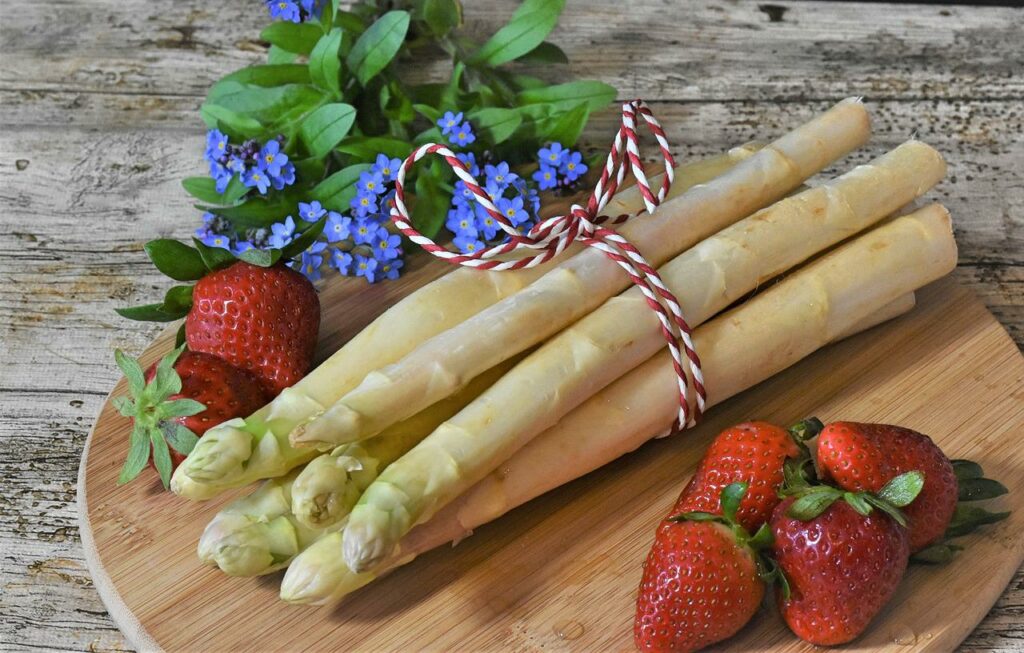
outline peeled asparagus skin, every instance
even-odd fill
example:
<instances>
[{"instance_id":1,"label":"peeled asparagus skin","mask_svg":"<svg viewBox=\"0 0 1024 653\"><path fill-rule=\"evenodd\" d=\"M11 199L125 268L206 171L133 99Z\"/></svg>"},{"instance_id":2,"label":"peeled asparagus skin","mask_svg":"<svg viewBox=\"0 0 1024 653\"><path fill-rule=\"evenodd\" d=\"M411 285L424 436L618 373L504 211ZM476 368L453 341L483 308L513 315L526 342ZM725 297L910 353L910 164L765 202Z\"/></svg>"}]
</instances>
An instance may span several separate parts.
<instances>
[{"instance_id":1,"label":"peeled asparagus skin","mask_svg":"<svg viewBox=\"0 0 1024 653\"><path fill-rule=\"evenodd\" d=\"M872 230L797 272L775 286L696 330L696 346L703 359L710 405L717 404L781 371L828 343L851 333L854 329L874 326L878 312L883 316L911 306L906 294L951 271L956 265L956 247L947 211L937 204ZM576 408L555 426L533 440L501 465L501 473L492 473L403 538L400 546L377 569L362 573L352 571L337 552L344 534L336 533L306 550L292 562L282 584L282 599L302 603L330 603L387 570L407 562L420 553L461 537L517 506L605 464L666 432L678 409L669 355L661 352Z\"/></svg>"},{"instance_id":2,"label":"peeled asparagus skin","mask_svg":"<svg viewBox=\"0 0 1024 653\"><path fill-rule=\"evenodd\" d=\"M318 447L361 440L381 432L386 426L458 390L467 380L512 355L541 342L589 312L629 285L629 280L617 264L598 251L591 248L561 263L518 293L512 295L421 344L398 361L368 374L362 382L315 420L296 429L291 436L292 444ZM714 181L693 188L661 206L653 216L642 216L623 225L617 230L638 248L649 262L656 266L706 237L789 193L807 178L866 141L869 130L867 114L861 102L847 99L817 118L768 145Z\"/></svg>"},{"instance_id":3,"label":"peeled asparagus skin","mask_svg":"<svg viewBox=\"0 0 1024 653\"><path fill-rule=\"evenodd\" d=\"M311 449L296 450L289 444L288 435L296 426L311 419L358 384L369 371L398 360L420 343L523 288L556 264L552 262L543 266L514 272L491 273L459 268L416 291L385 312L308 375L248 418L233 420L210 430L172 477L171 489L177 494L195 500L209 499L227 489L244 486L258 479L279 476L317 456L318 452ZM692 187L714 179L754 153L760 146L750 143L719 155L677 167L672 194L679 194ZM626 188L609 203L610 214L635 213L643 209L642 199L635 189ZM579 248L565 252L566 257Z\"/></svg>"},{"instance_id":4,"label":"peeled asparagus skin","mask_svg":"<svg viewBox=\"0 0 1024 653\"><path fill-rule=\"evenodd\" d=\"M541 347L382 474L379 483L369 486L352 514L345 536L347 562L360 572L366 570L415 525L471 486L529 441L609 383L644 361L664 346L658 321L637 289L614 298ZM691 326L699 325L769 279L892 213L940 180L946 168L938 152L919 142L910 142L826 184L780 201L707 239L661 268L662 277L680 300Z\"/></svg>"},{"instance_id":5,"label":"peeled asparagus skin","mask_svg":"<svg viewBox=\"0 0 1024 653\"><path fill-rule=\"evenodd\" d=\"M384 433L361 443L343 445L314 459L299 472L291 489L291 511L298 522L311 529L322 529L335 525L347 516L362 493L384 468L405 453L442 423L451 417L487 389L522 358L516 357L500 364L474 379L458 393L431 406L412 417L388 428Z\"/></svg>"}]
</instances>

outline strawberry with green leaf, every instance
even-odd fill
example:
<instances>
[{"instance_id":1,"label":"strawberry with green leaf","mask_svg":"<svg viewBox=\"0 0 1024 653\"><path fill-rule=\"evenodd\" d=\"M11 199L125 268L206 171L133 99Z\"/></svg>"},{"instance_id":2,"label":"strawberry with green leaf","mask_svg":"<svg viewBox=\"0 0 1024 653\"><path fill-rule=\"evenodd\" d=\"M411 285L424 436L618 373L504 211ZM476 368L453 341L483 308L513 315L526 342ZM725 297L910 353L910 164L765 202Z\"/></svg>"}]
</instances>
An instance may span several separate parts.
<instances>
[{"instance_id":1,"label":"strawberry with green leaf","mask_svg":"<svg viewBox=\"0 0 1024 653\"><path fill-rule=\"evenodd\" d=\"M265 403L266 395L255 377L223 360L209 354L187 351L181 345L144 372L138 361L117 350L114 357L127 379L129 395L113 398L113 405L123 415L133 420L127 459L118 478L119 485L134 480L149 461L156 469L166 489L174 468L187 456L199 438L210 428L226 420L253 412Z\"/></svg>"},{"instance_id":2,"label":"strawberry with green leaf","mask_svg":"<svg viewBox=\"0 0 1024 653\"><path fill-rule=\"evenodd\" d=\"M186 318L178 335L178 344L187 343L191 351L209 353L253 374L271 398L303 377L312 364L320 320L320 305L315 289L308 279L283 262L300 254L316 241L325 224L323 219L309 227L282 249L248 250L237 256L227 250L211 247L194 238L195 248L167 238L146 243L146 251L157 268L177 281L195 281L194 285L178 285L169 289L160 303L116 310L121 316L136 320L165 322Z\"/></svg>"},{"instance_id":3,"label":"strawberry with green leaf","mask_svg":"<svg viewBox=\"0 0 1024 653\"><path fill-rule=\"evenodd\" d=\"M813 644L827 646L849 642L862 633L893 596L905 572L910 552L910 538L902 508L910 506L925 485L922 472L912 471L894 477L876 494L843 490L831 486L800 483L786 491L793 495L777 506L770 521L773 543L771 554L785 580L776 590L777 603L782 617L797 636Z\"/></svg>"}]
</instances>

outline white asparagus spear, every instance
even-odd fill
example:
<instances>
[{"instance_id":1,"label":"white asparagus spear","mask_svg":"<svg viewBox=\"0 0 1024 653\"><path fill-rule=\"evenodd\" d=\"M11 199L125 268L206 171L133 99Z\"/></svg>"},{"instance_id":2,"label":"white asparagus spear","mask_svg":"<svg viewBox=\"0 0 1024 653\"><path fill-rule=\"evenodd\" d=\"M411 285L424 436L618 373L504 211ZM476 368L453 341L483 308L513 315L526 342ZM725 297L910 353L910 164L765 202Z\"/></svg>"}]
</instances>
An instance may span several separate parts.
<instances>
[{"instance_id":1,"label":"white asparagus spear","mask_svg":"<svg viewBox=\"0 0 1024 653\"><path fill-rule=\"evenodd\" d=\"M389 428L383 433L364 442L343 445L310 461L298 474L291 488L291 511L298 522L311 529L321 529L333 526L346 517L362 493L384 468L405 453L443 422L451 417L481 394L522 358L516 357L500 364L474 379L460 392L429 407L416 415Z\"/></svg>"},{"instance_id":2,"label":"white asparagus spear","mask_svg":"<svg viewBox=\"0 0 1024 653\"><path fill-rule=\"evenodd\" d=\"M210 430L172 478L171 489L177 494L195 500L208 499L227 489L243 486L261 478L278 476L316 456L317 451L293 449L288 442L288 435L297 425L310 419L350 390L372 370L397 360L420 343L523 288L555 265L551 263L539 267L515 272L491 273L459 268L414 292L384 313L293 387L287 389L272 402L244 420L234 420ZM760 149L760 145L748 144L731 149L728 153L676 167L676 180L670 196L681 194L694 186L706 183L719 176ZM636 188L626 188L613 199L608 208L609 214L631 214L643 210L643 202Z\"/></svg>"},{"instance_id":3,"label":"white asparagus spear","mask_svg":"<svg viewBox=\"0 0 1024 653\"><path fill-rule=\"evenodd\" d=\"M357 441L376 435L389 425L458 390L468 380L506 358L539 343L586 314L630 284L623 270L603 253L591 248L565 261L521 291L493 305L420 345L397 362L372 372L357 386L311 423L299 426L291 435L292 445L323 447ZM655 267L706 237L782 197L825 166L864 143L870 130L866 110L857 99L842 101L826 113L773 142L720 177L663 204L653 216L641 216L618 229Z\"/></svg>"},{"instance_id":4,"label":"white asparagus spear","mask_svg":"<svg viewBox=\"0 0 1024 653\"><path fill-rule=\"evenodd\" d=\"M643 297L637 289L615 298L542 346L479 397L382 473L378 482L369 486L352 514L345 536L347 563L362 572L377 562L409 530L511 456L516 450L596 392L664 347L658 320L647 307ZM923 143L912 141L828 183L783 200L714 235L661 268L662 279L677 296L692 327L698 325L776 275L887 216L934 185L946 172L940 154Z\"/></svg>"},{"instance_id":5,"label":"white asparagus spear","mask_svg":"<svg viewBox=\"0 0 1024 653\"><path fill-rule=\"evenodd\" d=\"M391 557L377 570L360 573L350 571L339 552L343 538L340 527L323 531L294 561L283 581L280 595L283 600L296 604L327 605L334 604L361 587L411 561L423 553L448 543L455 545L471 535L474 529L547 491L548 483L529 487L529 492L512 495L500 489L500 478L496 482L489 477L442 510L429 521L413 530L402 542L399 555ZM907 293L853 325L836 338L840 340L867 330L910 311L915 305L914 293ZM526 454L528 447L513 456L517 468L523 469L519 462ZM595 428L602 427L582 414L578 417ZM501 498L496 501L490 499L496 492ZM623 447L630 446L631 441L623 440ZM636 432L637 440L645 436L640 432Z\"/></svg>"},{"instance_id":6,"label":"white asparagus spear","mask_svg":"<svg viewBox=\"0 0 1024 653\"><path fill-rule=\"evenodd\" d=\"M867 233L799 271L777 285L696 330L696 343L704 361L709 403L713 405L760 382L864 324L865 319L907 293L943 275L956 266L956 248L947 211L939 205L933 205ZM282 584L282 599L302 603L328 603L371 581L377 575L445 542L455 540L522 503L601 466L665 432L677 409L670 358L661 352L578 407L555 426L518 451L511 459L402 540L401 546L377 569L359 574L349 569L339 553L345 536L337 532L320 539L292 562Z\"/></svg>"}]
</instances>

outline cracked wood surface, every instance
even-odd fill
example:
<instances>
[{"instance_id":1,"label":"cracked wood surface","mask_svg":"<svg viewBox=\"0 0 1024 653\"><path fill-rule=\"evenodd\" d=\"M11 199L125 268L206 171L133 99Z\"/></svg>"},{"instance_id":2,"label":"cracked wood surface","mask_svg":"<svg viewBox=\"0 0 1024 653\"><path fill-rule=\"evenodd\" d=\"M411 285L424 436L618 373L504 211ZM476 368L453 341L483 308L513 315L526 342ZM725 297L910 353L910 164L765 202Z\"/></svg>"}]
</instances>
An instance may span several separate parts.
<instances>
[{"instance_id":1,"label":"cracked wood surface","mask_svg":"<svg viewBox=\"0 0 1024 653\"><path fill-rule=\"evenodd\" d=\"M153 300L167 284L149 265L141 249L144 241L161 236L186 238L199 219L178 182L183 176L202 173L203 130L196 111L209 84L227 72L259 60L265 51L256 36L268 19L260 3L249 1L148 3L141 0L6 0L0 7L0 360L0 651L119 651L127 648L91 585L78 540L74 485L79 456L93 418L118 375L111 354L116 346L137 354L161 328L125 322L111 311L114 306ZM864 95L874 118L875 135L869 146L840 165L866 160L915 133L947 155L951 173L931 196L945 202L954 216L962 260L956 276L978 293L1019 344L1024 343L1024 48L1024 10L1014 8L784 2L636 3L627 10L616 0L571 0L552 39L570 54L572 75L600 78L618 87L621 97L649 99L682 157L709 154L736 143L775 136L844 95ZM962 647L971 651L1024 649L1024 574L1018 574L993 610ZM515 5L497 0L467 2L467 30L489 34ZM587 134L596 146L604 146L616 117L610 112L596 117ZM429 76L439 67L420 63L415 74ZM556 79L566 71L540 72Z\"/></svg>"}]
</instances>

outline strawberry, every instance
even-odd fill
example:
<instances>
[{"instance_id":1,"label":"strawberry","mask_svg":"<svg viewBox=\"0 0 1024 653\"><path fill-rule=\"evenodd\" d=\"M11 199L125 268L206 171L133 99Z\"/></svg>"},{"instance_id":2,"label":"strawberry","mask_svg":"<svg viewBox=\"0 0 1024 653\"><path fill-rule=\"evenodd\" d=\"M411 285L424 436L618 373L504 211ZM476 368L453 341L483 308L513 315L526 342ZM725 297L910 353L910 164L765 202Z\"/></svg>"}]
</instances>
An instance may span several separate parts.
<instances>
[{"instance_id":1,"label":"strawberry","mask_svg":"<svg viewBox=\"0 0 1024 653\"><path fill-rule=\"evenodd\" d=\"M186 318L179 332L179 342L187 342L191 350L215 355L256 376L270 399L299 380L311 367L320 319L320 307L315 289L306 278L286 265L284 261L299 255L313 243L322 232L326 217L313 224L300 222L301 232L283 248L266 250L251 249L236 256L228 250L208 246L194 238L194 248L170 239L160 239L148 242L145 248L157 269L178 281L196 281L194 285L178 285L169 289L162 302L116 310L120 315L134 320L166 322Z\"/></svg>"},{"instance_id":2,"label":"strawberry","mask_svg":"<svg viewBox=\"0 0 1024 653\"><path fill-rule=\"evenodd\" d=\"M639 589L634 626L635 645L642 651L671 652L694 651L730 637L746 624L756 612L764 594L764 584L759 576L761 571L756 549L766 546L767 527L752 538L736 521L737 512L747 488L743 482L727 485L714 512L691 512L666 519L659 524L654 543L644 564L642 580Z\"/></svg>"},{"instance_id":3,"label":"strawberry","mask_svg":"<svg viewBox=\"0 0 1024 653\"><path fill-rule=\"evenodd\" d=\"M772 554L785 581L775 592L779 610L790 629L800 638L817 645L838 645L855 639L892 597L906 569L910 552L910 539L898 506L909 505L925 482L920 472L912 472L897 477L881 489L879 495L844 492L828 486L806 486L797 497L788 498L777 506L771 518Z\"/></svg>"},{"instance_id":4,"label":"strawberry","mask_svg":"<svg viewBox=\"0 0 1024 653\"><path fill-rule=\"evenodd\" d=\"M266 397L261 385L255 377L223 360L209 354L187 351L177 348L143 373L137 361L126 356L119 350L115 352L115 358L127 378L131 397L120 396L114 399L114 405L122 414L132 419L133 427L128 458L121 472L119 483L125 483L136 477L149 459L157 470L166 489L172 471L191 450L197 439L213 426L234 417L247 415L265 404Z\"/></svg>"},{"instance_id":5,"label":"strawberry","mask_svg":"<svg viewBox=\"0 0 1024 653\"><path fill-rule=\"evenodd\" d=\"M262 267L239 261L225 268L207 274L194 285L192 304L185 321L185 336L190 350L213 354L257 376L269 395L274 396L303 377L309 369L313 359L320 319L319 301L313 285L301 274L280 263L269 267Z\"/></svg>"},{"instance_id":6,"label":"strawberry","mask_svg":"<svg viewBox=\"0 0 1024 653\"><path fill-rule=\"evenodd\" d=\"M877 492L895 476L913 470L921 471L925 478L924 487L916 500L904 510L909 523L911 552L920 551L940 539L950 525L958 501L958 482L951 462L928 436L902 427L880 424L867 424L848 422L836 422L825 427L818 440L817 449L818 466L823 477L833 479L838 486L846 490Z\"/></svg>"},{"instance_id":7,"label":"strawberry","mask_svg":"<svg viewBox=\"0 0 1024 653\"><path fill-rule=\"evenodd\" d=\"M694 511L719 512L721 490L731 483L746 482L749 488L738 509L738 522L751 533L767 522L779 500L778 491L784 480L784 466L787 460L800 458L806 450L800 443L816 434L821 427L820 421L812 418L797 424L789 430L764 422L750 422L737 425L722 431L711 443L692 478L675 504L674 511Z\"/></svg>"}]
</instances>

